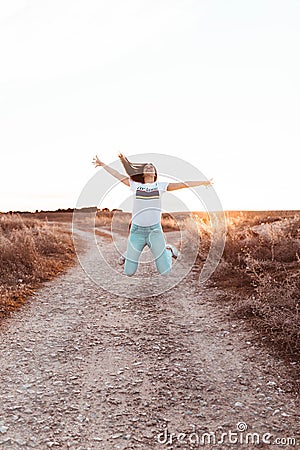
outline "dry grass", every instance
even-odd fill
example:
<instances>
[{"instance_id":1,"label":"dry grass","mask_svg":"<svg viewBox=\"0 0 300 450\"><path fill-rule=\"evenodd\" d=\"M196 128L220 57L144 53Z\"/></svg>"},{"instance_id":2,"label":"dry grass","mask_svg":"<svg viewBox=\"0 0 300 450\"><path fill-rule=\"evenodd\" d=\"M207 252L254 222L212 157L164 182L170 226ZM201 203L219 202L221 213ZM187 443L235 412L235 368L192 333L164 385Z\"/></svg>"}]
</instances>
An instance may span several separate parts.
<instances>
[{"instance_id":1,"label":"dry grass","mask_svg":"<svg viewBox=\"0 0 300 450\"><path fill-rule=\"evenodd\" d=\"M70 233L59 226L40 221L36 219L23 218L18 214L2 214L0 217L0 277L1 281L0 290L0 317L4 316L10 311L23 304L28 295L43 281L49 280L73 263L75 255L72 239Z\"/></svg>"},{"instance_id":2,"label":"dry grass","mask_svg":"<svg viewBox=\"0 0 300 450\"><path fill-rule=\"evenodd\" d=\"M269 343L273 348L282 352L282 354L299 357L300 345L299 315L300 297L300 213L296 212L288 217L268 213L257 215L228 215L227 220L228 224L226 245L222 261L212 279L224 290L223 299L232 303L231 311L233 316L251 320L253 325Z\"/></svg>"}]
</instances>

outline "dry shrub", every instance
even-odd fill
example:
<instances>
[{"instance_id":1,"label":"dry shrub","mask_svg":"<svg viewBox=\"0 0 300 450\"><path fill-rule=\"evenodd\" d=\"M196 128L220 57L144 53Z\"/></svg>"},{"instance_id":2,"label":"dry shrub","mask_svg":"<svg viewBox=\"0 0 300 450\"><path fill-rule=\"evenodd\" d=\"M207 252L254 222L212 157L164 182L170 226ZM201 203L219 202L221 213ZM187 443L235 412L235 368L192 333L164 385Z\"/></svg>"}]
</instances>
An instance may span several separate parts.
<instances>
[{"instance_id":1,"label":"dry shrub","mask_svg":"<svg viewBox=\"0 0 300 450\"><path fill-rule=\"evenodd\" d=\"M163 213L161 218L161 222L163 230L164 231L166 232L171 231L180 231L183 225L184 221L180 217L176 217L176 214Z\"/></svg>"},{"instance_id":2,"label":"dry shrub","mask_svg":"<svg viewBox=\"0 0 300 450\"><path fill-rule=\"evenodd\" d=\"M207 256L211 245L213 231L210 223L206 218L202 218L195 214L194 213L193 218L194 219L197 225L198 233L200 240L200 244L198 253L198 257L202 260L206 259Z\"/></svg>"},{"instance_id":3,"label":"dry shrub","mask_svg":"<svg viewBox=\"0 0 300 450\"><path fill-rule=\"evenodd\" d=\"M300 282L299 271L286 276L283 280L279 280L271 274L267 272L262 268L258 272L258 265L256 261L256 288L252 294L235 302L232 308L232 312L234 316L252 319L255 327L261 331L263 335L268 336L269 340L279 348L294 356L299 355L300 347L299 313L300 303Z\"/></svg>"},{"instance_id":4,"label":"dry shrub","mask_svg":"<svg viewBox=\"0 0 300 450\"><path fill-rule=\"evenodd\" d=\"M288 354L299 355L300 345L299 317L300 287L300 265L299 261L300 247L300 218L299 213L287 218L275 216L254 216L246 217L242 215L228 218L227 236L225 249L221 263L212 278L220 287L225 288L228 294L223 297L232 302L232 314L236 316L251 319L255 327L261 331L264 335L269 337L274 348L279 348Z\"/></svg>"},{"instance_id":5,"label":"dry shrub","mask_svg":"<svg viewBox=\"0 0 300 450\"><path fill-rule=\"evenodd\" d=\"M223 293L222 298L230 301L233 297L233 293L230 292L231 289L241 289L244 294L252 292L253 288L253 282L251 277L242 269L222 258L218 266L210 279L210 283L216 284L223 289L226 289L226 294Z\"/></svg>"},{"instance_id":6,"label":"dry shrub","mask_svg":"<svg viewBox=\"0 0 300 450\"><path fill-rule=\"evenodd\" d=\"M299 217L295 219L283 219L281 222L276 220L277 226L263 222L255 226L249 226L241 221L237 222L230 222L227 229L226 242L224 253L224 259L242 267L246 266L247 254L260 261L296 262L300 251L300 241L299 236L300 222Z\"/></svg>"},{"instance_id":7,"label":"dry shrub","mask_svg":"<svg viewBox=\"0 0 300 450\"><path fill-rule=\"evenodd\" d=\"M98 227L107 227L111 225L114 214L113 212L109 211L100 211L102 212L97 212L95 219L95 226Z\"/></svg>"},{"instance_id":8,"label":"dry shrub","mask_svg":"<svg viewBox=\"0 0 300 450\"><path fill-rule=\"evenodd\" d=\"M212 235L212 231L211 227L206 218L201 217L196 213L190 213L182 217L180 223L180 229L184 231L184 240L183 245L186 250L194 254L195 246L198 250L197 253L196 265L205 260L208 254L210 247Z\"/></svg>"},{"instance_id":9,"label":"dry shrub","mask_svg":"<svg viewBox=\"0 0 300 450\"><path fill-rule=\"evenodd\" d=\"M20 214L1 214L0 217L0 234L3 235L9 235L12 231L17 230L22 230L36 227L37 221L33 219L26 218L22 218Z\"/></svg>"},{"instance_id":10,"label":"dry shrub","mask_svg":"<svg viewBox=\"0 0 300 450\"><path fill-rule=\"evenodd\" d=\"M38 283L50 279L58 273L62 271L74 261L75 253L70 232L64 230L57 225L49 224L36 219L24 219L18 214L4 214L0 216L0 277L1 281L0 290L0 314L4 315L10 310L22 303L25 297L30 293Z\"/></svg>"}]
</instances>

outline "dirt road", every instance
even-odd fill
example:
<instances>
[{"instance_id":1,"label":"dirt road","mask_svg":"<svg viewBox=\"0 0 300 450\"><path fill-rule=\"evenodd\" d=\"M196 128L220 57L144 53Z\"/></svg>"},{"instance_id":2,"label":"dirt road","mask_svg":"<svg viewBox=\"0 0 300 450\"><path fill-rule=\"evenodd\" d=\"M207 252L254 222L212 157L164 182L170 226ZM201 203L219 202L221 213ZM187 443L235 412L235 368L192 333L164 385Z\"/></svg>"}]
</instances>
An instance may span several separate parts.
<instances>
[{"instance_id":1,"label":"dirt road","mask_svg":"<svg viewBox=\"0 0 300 450\"><path fill-rule=\"evenodd\" d=\"M300 444L299 423L299 403L293 393L286 391L284 363L271 357L266 350L258 344L253 333L244 329L241 322L229 320L227 308L209 301L217 293L214 289L200 288L192 271L173 289L153 297L150 289L144 297L128 298L115 295L96 285L79 264L63 275L45 284L23 308L13 314L1 327L1 377L0 448L5 450L62 448L75 450L102 449L147 449L246 448L296 448ZM104 267L98 261L96 267L94 250L88 246L83 257L86 265L101 273ZM115 254L113 243L100 235L99 243L114 260ZM143 282L144 271L155 270L142 265L137 274ZM283 445L289 437L297 440L296 444ZM251 439L259 439L260 445L250 443ZM122 267L115 266L122 279ZM181 270L179 260L174 271ZM282 439L280 445L274 443L276 438ZM210 435L211 445L204 445ZM132 280L125 277L129 287Z\"/></svg>"}]
</instances>

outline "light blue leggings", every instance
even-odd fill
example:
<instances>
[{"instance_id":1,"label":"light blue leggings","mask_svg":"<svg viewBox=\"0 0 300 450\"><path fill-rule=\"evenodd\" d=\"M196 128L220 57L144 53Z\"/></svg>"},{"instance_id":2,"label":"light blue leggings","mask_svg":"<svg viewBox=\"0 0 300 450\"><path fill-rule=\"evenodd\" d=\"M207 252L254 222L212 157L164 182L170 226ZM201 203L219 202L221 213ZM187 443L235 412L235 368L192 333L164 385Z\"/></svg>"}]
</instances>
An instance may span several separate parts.
<instances>
[{"instance_id":1,"label":"light blue leggings","mask_svg":"<svg viewBox=\"0 0 300 450\"><path fill-rule=\"evenodd\" d=\"M166 275L170 273L172 266L172 254L171 250L166 249L166 244L161 224L159 223L149 226L144 227L133 223L131 226L126 253L125 257L126 257L124 268L124 273L129 276L133 276L138 267L138 261L143 248L148 245L155 259L156 267L160 274Z\"/></svg>"}]
</instances>

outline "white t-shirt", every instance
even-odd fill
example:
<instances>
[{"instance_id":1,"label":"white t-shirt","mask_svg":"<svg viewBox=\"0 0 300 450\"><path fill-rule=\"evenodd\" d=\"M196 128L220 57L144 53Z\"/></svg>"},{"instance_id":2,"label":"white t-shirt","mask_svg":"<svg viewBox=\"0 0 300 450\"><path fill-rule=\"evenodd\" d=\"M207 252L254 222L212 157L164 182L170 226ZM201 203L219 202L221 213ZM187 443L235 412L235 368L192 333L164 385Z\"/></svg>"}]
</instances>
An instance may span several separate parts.
<instances>
[{"instance_id":1,"label":"white t-shirt","mask_svg":"<svg viewBox=\"0 0 300 450\"><path fill-rule=\"evenodd\" d=\"M161 217L161 196L167 189L169 182L163 182L143 183L133 182L129 177L130 187L134 194L132 217L132 223L142 226L148 226L160 223Z\"/></svg>"}]
</instances>

